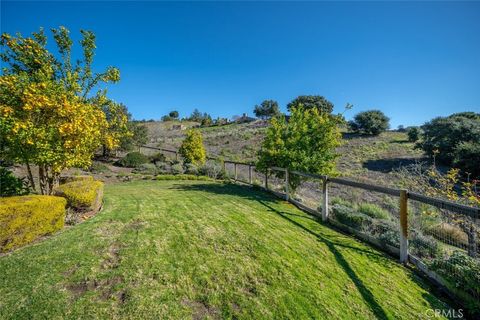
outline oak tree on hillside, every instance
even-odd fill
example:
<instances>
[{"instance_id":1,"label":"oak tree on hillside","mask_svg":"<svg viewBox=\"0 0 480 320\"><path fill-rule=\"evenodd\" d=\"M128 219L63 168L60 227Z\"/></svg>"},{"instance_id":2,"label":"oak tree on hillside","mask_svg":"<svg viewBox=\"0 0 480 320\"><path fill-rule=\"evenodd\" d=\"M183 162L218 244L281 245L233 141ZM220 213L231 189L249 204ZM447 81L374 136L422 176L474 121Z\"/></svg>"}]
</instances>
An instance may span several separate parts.
<instances>
[{"instance_id":1,"label":"oak tree on hillside","mask_svg":"<svg viewBox=\"0 0 480 320\"><path fill-rule=\"evenodd\" d=\"M289 103L287 106L288 111L292 112L293 107L294 108L302 107L306 110L314 108L318 110L320 114L321 113L332 114L334 105L324 97L319 95L303 95L299 96Z\"/></svg>"},{"instance_id":2,"label":"oak tree on hillside","mask_svg":"<svg viewBox=\"0 0 480 320\"><path fill-rule=\"evenodd\" d=\"M266 120L271 118L279 114L280 112L277 101L271 100L264 100L260 105L256 105L254 109L254 113L256 117Z\"/></svg>"}]
</instances>

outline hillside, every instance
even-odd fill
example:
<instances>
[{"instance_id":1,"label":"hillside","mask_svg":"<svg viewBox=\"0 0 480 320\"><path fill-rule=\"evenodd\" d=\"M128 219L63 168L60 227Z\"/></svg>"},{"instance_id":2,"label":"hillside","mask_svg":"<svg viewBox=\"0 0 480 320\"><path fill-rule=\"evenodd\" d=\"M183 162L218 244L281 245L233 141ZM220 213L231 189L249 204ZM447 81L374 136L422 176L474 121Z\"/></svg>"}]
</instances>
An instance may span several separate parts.
<instances>
[{"instance_id":1,"label":"hillside","mask_svg":"<svg viewBox=\"0 0 480 320\"><path fill-rule=\"evenodd\" d=\"M353 176L358 179L380 183L389 182L390 172L402 166L425 160L420 150L414 148L414 144L408 142L406 133L390 131L373 137L343 132L343 144L338 150L340 156L338 160L338 171L345 176ZM239 124L231 124L222 126L199 128L203 135L207 153L212 156L221 156L226 159L250 162L255 161L257 152L261 145L267 125L264 121L256 121L251 123ZM149 145L163 148L178 149L185 135L185 130L171 129L180 122L151 122L145 124L149 130ZM198 123L188 122L181 122L186 127L198 126Z\"/></svg>"}]
</instances>

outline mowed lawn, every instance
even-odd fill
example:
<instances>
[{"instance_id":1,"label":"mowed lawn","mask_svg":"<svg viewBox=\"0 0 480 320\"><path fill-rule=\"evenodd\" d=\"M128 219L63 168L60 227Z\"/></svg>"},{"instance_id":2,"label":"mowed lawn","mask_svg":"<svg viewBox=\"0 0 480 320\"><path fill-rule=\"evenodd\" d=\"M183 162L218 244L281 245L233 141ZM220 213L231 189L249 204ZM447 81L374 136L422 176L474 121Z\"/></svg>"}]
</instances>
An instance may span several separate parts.
<instances>
[{"instance_id":1,"label":"mowed lawn","mask_svg":"<svg viewBox=\"0 0 480 320\"><path fill-rule=\"evenodd\" d=\"M428 290L428 286L413 273L385 255L354 239L336 232L289 204L262 191L236 185L194 181L137 181L106 186L104 209L96 217L37 243L0 258L0 319L7 319L186 319L221 318L256 319L306 318L327 319L412 319L427 318L429 309L449 308Z\"/></svg>"}]
</instances>

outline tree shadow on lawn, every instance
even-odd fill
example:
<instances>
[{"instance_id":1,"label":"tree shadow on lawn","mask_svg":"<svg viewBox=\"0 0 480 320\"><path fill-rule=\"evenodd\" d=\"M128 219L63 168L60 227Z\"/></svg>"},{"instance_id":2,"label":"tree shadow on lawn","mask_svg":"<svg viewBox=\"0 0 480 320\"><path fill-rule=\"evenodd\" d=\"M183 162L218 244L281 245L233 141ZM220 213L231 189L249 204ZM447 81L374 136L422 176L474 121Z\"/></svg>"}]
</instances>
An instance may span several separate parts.
<instances>
[{"instance_id":1,"label":"tree shadow on lawn","mask_svg":"<svg viewBox=\"0 0 480 320\"><path fill-rule=\"evenodd\" d=\"M377 301L375 297L358 276L343 255L338 249L338 247L354 250L363 254L368 255L368 258L387 267L389 263L387 256L374 251L367 250L347 244L343 235L335 236L331 234L324 234L314 231L307 226L293 219L298 218L303 218L308 224L317 223L323 225L317 219L307 215L303 216L297 214L281 211L271 205L283 202L279 199L261 189L253 190L248 187L230 184L179 184L172 187L183 191L195 191L208 192L218 194L240 196L259 203L266 207L270 213L272 212L306 232L316 237L320 241L326 245L335 258L336 262L344 271L354 284L364 300L378 319L387 319L388 317L385 311ZM438 308L438 301L435 296L429 293L424 295L425 300L434 308ZM411 279L425 289L425 283L418 277L414 276Z\"/></svg>"}]
</instances>

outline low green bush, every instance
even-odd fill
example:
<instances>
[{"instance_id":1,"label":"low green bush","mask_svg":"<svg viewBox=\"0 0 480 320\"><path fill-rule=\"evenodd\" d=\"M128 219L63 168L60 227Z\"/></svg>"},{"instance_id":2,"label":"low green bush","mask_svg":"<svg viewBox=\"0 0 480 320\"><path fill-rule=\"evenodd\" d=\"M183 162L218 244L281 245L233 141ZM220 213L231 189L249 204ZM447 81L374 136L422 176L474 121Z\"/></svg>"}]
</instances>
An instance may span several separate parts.
<instances>
[{"instance_id":1,"label":"low green bush","mask_svg":"<svg viewBox=\"0 0 480 320\"><path fill-rule=\"evenodd\" d=\"M55 194L63 197L67 199L68 206L78 210L85 211L98 210L101 204L103 196L103 189L104 185L103 182L94 180L79 180L66 183L61 185L55 190Z\"/></svg>"},{"instance_id":2,"label":"low green bush","mask_svg":"<svg viewBox=\"0 0 480 320\"><path fill-rule=\"evenodd\" d=\"M5 252L29 243L40 237L54 232L64 227L65 213L65 207L67 202L63 197L50 196L31 195L27 196L14 196L0 199L0 252Z\"/></svg>"},{"instance_id":3,"label":"low green bush","mask_svg":"<svg viewBox=\"0 0 480 320\"><path fill-rule=\"evenodd\" d=\"M400 244L400 236L399 227L398 223L392 221L386 220L374 220L374 223L370 227L369 232L375 237L384 243L394 247L399 248Z\"/></svg>"},{"instance_id":4,"label":"low green bush","mask_svg":"<svg viewBox=\"0 0 480 320\"><path fill-rule=\"evenodd\" d=\"M199 171L198 166L194 164L190 163L186 163L188 164L185 164L185 173L187 174L198 175Z\"/></svg>"},{"instance_id":5,"label":"low green bush","mask_svg":"<svg viewBox=\"0 0 480 320\"><path fill-rule=\"evenodd\" d=\"M357 212L352 208L337 204L332 207L334 218L341 223L351 227L355 229L362 230L366 227L372 223L372 219L368 216L364 214Z\"/></svg>"},{"instance_id":6,"label":"low green bush","mask_svg":"<svg viewBox=\"0 0 480 320\"><path fill-rule=\"evenodd\" d=\"M158 175L156 178L156 180L194 180L207 181L211 181L214 180L206 176L200 176L185 174L180 174L178 175Z\"/></svg>"},{"instance_id":7,"label":"low green bush","mask_svg":"<svg viewBox=\"0 0 480 320\"><path fill-rule=\"evenodd\" d=\"M346 200L339 197L332 197L330 201L331 205L340 205L351 208L354 208L354 204Z\"/></svg>"},{"instance_id":8,"label":"low green bush","mask_svg":"<svg viewBox=\"0 0 480 320\"><path fill-rule=\"evenodd\" d=\"M222 179L226 178L226 175L224 169L223 171L223 166L221 162L212 160L208 160L206 163L199 168L199 173L203 175L205 175L213 179Z\"/></svg>"},{"instance_id":9,"label":"low green bush","mask_svg":"<svg viewBox=\"0 0 480 320\"><path fill-rule=\"evenodd\" d=\"M468 235L459 227L452 224L447 223L443 222L429 226L425 228L425 233L426 233L443 242L445 239L449 239L449 242L456 244L458 246L465 248L468 246Z\"/></svg>"},{"instance_id":10,"label":"low green bush","mask_svg":"<svg viewBox=\"0 0 480 320\"><path fill-rule=\"evenodd\" d=\"M19 178L15 177L11 171L4 167L0 167L0 196L3 197L9 196L24 195L29 193L29 189L26 184L24 180Z\"/></svg>"},{"instance_id":11,"label":"low green bush","mask_svg":"<svg viewBox=\"0 0 480 320\"><path fill-rule=\"evenodd\" d=\"M133 171L133 172L138 173L154 175L158 174L158 169L156 165L152 163L145 163L136 167Z\"/></svg>"},{"instance_id":12,"label":"low green bush","mask_svg":"<svg viewBox=\"0 0 480 320\"><path fill-rule=\"evenodd\" d=\"M440 275L452 286L457 289L465 292L472 296L474 301L477 301L476 306L470 306L480 312L480 260L472 258L460 250L456 250L449 256L440 257L434 260L430 265L431 269Z\"/></svg>"},{"instance_id":13,"label":"low green bush","mask_svg":"<svg viewBox=\"0 0 480 320\"><path fill-rule=\"evenodd\" d=\"M377 205L369 203L363 203L358 206L358 211L372 218L377 219L387 219L389 218L389 214L386 210L382 208Z\"/></svg>"},{"instance_id":14,"label":"low green bush","mask_svg":"<svg viewBox=\"0 0 480 320\"><path fill-rule=\"evenodd\" d=\"M420 258L434 258L440 255L441 251L441 248L437 240L430 236L418 232L413 233L409 243L411 247L411 253L416 256Z\"/></svg>"},{"instance_id":15,"label":"low green bush","mask_svg":"<svg viewBox=\"0 0 480 320\"><path fill-rule=\"evenodd\" d=\"M166 159L165 155L159 152L150 156L149 157L150 162L153 162L151 163L156 164L160 162L165 162L166 160Z\"/></svg>"},{"instance_id":16,"label":"low green bush","mask_svg":"<svg viewBox=\"0 0 480 320\"><path fill-rule=\"evenodd\" d=\"M171 172L176 175L183 174L185 171L182 165L183 164L178 163L171 165Z\"/></svg>"},{"instance_id":17,"label":"low green bush","mask_svg":"<svg viewBox=\"0 0 480 320\"><path fill-rule=\"evenodd\" d=\"M118 161L118 164L124 167L127 167L134 168L142 164L148 163L149 161L148 157L138 152L130 152L123 158Z\"/></svg>"},{"instance_id":18,"label":"low green bush","mask_svg":"<svg viewBox=\"0 0 480 320\"><path fill-rule=\"evenodd\" d=\"M110 170L108 166L102 162L94 161L91 166L90 165L89 171L93 173L102 173L109 172Z\"/></svg>"}]
</instances>

